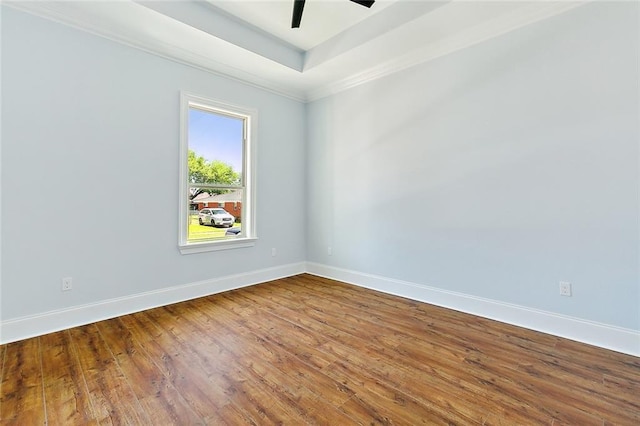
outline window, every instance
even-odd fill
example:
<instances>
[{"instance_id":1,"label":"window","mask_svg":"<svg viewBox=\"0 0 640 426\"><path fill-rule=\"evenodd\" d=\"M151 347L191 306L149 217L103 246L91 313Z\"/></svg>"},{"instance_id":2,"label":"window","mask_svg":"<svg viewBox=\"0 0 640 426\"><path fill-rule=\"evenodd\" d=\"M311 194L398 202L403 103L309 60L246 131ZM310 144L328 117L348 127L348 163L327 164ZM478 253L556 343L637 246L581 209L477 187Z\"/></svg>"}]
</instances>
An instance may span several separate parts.
<instances>
[{"instance_id":1,"label":"window","mask_svg":"<svg viewBox=\"0 0 640 426\"><path fill-rule=\"evenodd\" d=\"M183 254L249 246L255 243L254 174L254 163L253 146L257 113L253 110L239 107L188 94L181 93L181 117L179 247ZM227 211L224 206L235 206Z\"/></svg>"}]
</instances>

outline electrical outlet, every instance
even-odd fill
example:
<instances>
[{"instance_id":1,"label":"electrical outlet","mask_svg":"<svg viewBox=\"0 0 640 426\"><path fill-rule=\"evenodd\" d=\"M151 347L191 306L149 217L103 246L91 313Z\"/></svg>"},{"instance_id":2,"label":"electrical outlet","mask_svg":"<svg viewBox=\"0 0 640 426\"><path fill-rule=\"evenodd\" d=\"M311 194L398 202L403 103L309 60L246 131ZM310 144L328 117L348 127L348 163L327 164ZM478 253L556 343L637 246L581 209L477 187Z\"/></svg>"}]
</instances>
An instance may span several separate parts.
<instances>
[{"instance_id":1,"label":"electrical outlet","mask_svg":"<svg viewBox=\"0 0 640 426\"><path fill-rule=\"evenodd\" d=\"M62 291L68 291L72 290L72 277L66 277L62 278Z\"/></svg>"},{"instance_id":2,"label":"electrical outlet","mask_svg":"<svg viewBox=\"0 0 640 426\"><path fill-rule=\"evenodd\" d=\"M276 248L272 248L271 251L272 258L273 256L274 258L277 254L277 252Z\"/></svg>"},{"instance_id":3,"label":"electrical outlet","mask_svg":"<svg viewBox=\"0 0 640 426\"><path fill-rule=\"evenodd\" d=\"M569 282L560 281L559 284L560 291L560 295L565 296L571 296L572 294L571 287L571 283Z\"/></svg>"},{"instance_id":4,"label":"electrical outlet","mask_svg":"<svg viewBox=\"0 0 640 426\"><path fill-rule=\"evenodd\" d=\"M332 248L330 245L327 250L328 255L331 256L332 256Z\"/></svg>"}]
</instances>

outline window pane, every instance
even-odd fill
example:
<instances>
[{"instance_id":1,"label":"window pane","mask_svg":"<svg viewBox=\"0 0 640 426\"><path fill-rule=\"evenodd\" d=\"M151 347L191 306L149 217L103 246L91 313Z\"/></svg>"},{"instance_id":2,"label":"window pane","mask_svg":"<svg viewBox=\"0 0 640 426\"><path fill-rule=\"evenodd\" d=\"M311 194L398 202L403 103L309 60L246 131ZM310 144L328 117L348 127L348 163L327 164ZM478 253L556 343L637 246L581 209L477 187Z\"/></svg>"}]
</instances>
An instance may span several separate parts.
<instances>
[{"instance_id":1,"label":"window pane","mask_svg":"<svg viewBox=\"0 0 640 426\"><path fill-rule=\"evenodd\" d=\"M224 239L235 238L240 235L242 228L242 190L224 190L218 189L212 190L211 194L204 192L190 200L188 231L187 238L189 242L195 242L216 239Z\"/></svg>"},{"instance_id":2,"label":"window pane","mask_svg":"<svg viewBox=\"0 0 640 426\"><path fill-rule=\"evenodd\" d=\"M188 156L189 184L200 183L237 186L242 185L243 164L244 119L238 118L190 107L188 121Z\"/></svg>"},{"instance_id":3,"label":"window pane","mask_svg":"<svg viewBox=\"0 0 640 426\"><path fill-rule=\"evenodd\" d=\"M255 178L255 164L251 153L253 146L251 140L256 131L256 111L182 92L181 96L180 169L180 190L181 206L179 216L179 247L182 254L188 254L252 246L256 239L253 201L256 193L250 186Z\"/></svg>"}]
</instances>

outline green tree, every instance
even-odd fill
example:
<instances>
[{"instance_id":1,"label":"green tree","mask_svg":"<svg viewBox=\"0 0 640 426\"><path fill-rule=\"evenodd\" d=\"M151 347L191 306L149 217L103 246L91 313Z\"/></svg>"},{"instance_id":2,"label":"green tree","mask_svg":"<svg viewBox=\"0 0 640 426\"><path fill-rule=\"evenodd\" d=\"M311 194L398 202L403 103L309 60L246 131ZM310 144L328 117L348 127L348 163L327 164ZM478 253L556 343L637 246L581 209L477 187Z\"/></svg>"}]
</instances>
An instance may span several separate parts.
<instances>
[{"instance_id":1,"label":"green tree","mask_svg":"<svg viewBox=\"0 0 640 426\"><path fill-rule=\"evenodd\" d=\"M207 161L204 157L196 155L195 151L189 150L188 155L189 181L192 184L202 183L228 185L240 184L240 174L234 171L232 166L218 160ZM218 194L228 192L224 190L194 187L190 187L190 195L191 199L204 192L211 194Z\"/></svg>"}]
</instances>

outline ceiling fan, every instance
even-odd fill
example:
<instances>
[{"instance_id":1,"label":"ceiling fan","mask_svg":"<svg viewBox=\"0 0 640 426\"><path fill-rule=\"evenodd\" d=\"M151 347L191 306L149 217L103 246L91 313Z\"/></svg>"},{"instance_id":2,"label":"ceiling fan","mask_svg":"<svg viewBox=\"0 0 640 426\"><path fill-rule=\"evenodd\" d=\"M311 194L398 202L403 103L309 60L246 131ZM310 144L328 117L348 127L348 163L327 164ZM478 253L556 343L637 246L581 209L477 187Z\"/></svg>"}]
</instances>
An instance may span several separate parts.
<instances>
[{"instance_id":1,"label":"ceiling fan","mask_svg":"<svg viewBox=\"0 0 640 426\"><path fill-rule=\"evenodd\" d=\"M305 0L294 0L294 5L292 19L292 28L299 28L305 3ZM349 0L360 5L370 8L374 4L375 0Z\"/></svg>"}]
</instances>

